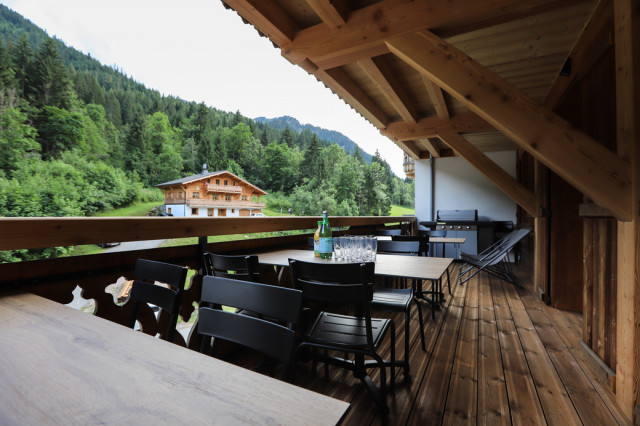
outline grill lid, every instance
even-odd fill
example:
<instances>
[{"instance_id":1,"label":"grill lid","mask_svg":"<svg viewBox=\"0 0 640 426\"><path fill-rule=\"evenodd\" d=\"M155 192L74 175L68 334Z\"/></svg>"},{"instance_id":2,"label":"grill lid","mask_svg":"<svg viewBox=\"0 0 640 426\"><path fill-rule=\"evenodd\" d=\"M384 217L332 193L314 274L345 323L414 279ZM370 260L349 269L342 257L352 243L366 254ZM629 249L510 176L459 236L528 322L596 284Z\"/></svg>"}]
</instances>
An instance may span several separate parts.
<instances>
[{"instance_id":1,"label":"grill lid","mask_svg":"<svg viewBox=\"0 0 640 426\"><path fill-rule=\"evenodd\" d=\"M477 210L437 210L437 221L450 224L455 223L474 223L478 221L478 217Z\"/></svg>"}]
</instances>

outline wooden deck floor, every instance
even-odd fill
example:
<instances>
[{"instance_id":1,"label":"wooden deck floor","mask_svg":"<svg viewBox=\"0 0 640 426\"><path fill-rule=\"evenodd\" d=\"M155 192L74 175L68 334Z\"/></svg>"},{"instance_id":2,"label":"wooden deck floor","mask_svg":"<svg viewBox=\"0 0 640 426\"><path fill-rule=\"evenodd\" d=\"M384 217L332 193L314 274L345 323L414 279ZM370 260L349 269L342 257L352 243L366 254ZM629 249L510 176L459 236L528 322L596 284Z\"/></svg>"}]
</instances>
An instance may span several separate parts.
<instances>
[{"instance_id":1,"label":"wooden deck floor","mask_svg":"<svg viewBox=\"0 0 640 426\"><path fill-rule=\"evenodd\" d=\"M464 286L452 286L453 295L447 297L435 319L429 318L425 325L426 353L420 349L416 311L412 317L411 378L405 381L401 372L397 372L395 392L388 397L391 410L388 424L543 424L562 425L585 424L602 425L627 424L606 384L598 380L591 369L588 358L578 344L582 325L581 315L556 310L543 304L529 292L481 273ZM381 424L381 420L369 394L350 373L330 366L330 376L326 380L321 365L316 373L308 371L308 366L303 365L298 368L296 384L350 402L351 406L342 423L346 425ZM404 357L403 317L399 315L395 320L397 331L397 357ZM453 266L452 283L457 275L457 265Z\"/></svg>"}]
</instances>

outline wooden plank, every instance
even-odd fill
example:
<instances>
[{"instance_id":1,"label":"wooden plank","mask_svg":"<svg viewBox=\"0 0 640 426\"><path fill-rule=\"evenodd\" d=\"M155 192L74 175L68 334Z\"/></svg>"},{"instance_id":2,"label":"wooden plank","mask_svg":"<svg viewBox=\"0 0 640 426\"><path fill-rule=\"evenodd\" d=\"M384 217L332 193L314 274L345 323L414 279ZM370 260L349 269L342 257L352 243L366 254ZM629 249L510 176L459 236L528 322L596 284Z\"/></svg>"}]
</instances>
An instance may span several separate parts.
<instances>
[{"instance_id":1,"label":"wooden plank","mask_svg":"<svg viewBox=\"0 0 640 426\"><path fill-rule=\"evenodd\" d=\"M501 282L508 301L516 330L539 397L546 420L549 424L580 424L580 419L567 392L533 325L522 303L514 286L508 283Z\"/></svg>"},{"instance_id":2,"label":"wooden plank","mask_svg":"<svg viewBox=\"0 0 640 426\"><path fill-rule=\"evenodd\" d=\"M533 279L534 287L543 294L548 300L550 287L549 278L550 259L549 258L549 207L548 197L549 193L548 188L548 170L543 164L538 161L534 160L534 180L535 193L537 204L537 213L534 223L535 238L534 249L534 275Z\"/></svg>"},{"instance_id":3,"label":"wooden plank","mask_svg":"<svg viewBox=\"0 0 640 426\"><path fill-rule=\"evenodd\" d=\"M593 335L592 337L594 318L594 292L595 278L594 263L593 228L595 224L593 219L585 218L583 221L583 278L584 285L583 292L583 317L584 317L582 338L590 347L593 343Z\"/></svg>"},{"instance_id":4,"label":"wooden plank","mask_svg":"<svg viewBox=\"0 0 640 426\"><path fill-rule=\"evenodd\" d=\"M583 422L593 424L626 424L625 419L615 414L615 407L608 406L603 396L608 392L601 387L599 391L594 387L594 383L581 367L582 362L575 358L575 354L581 351L578 347L576 338L579 332L572 333L571 341L575 344L575 351L568 347L562 337L568 338L567 333L563 333L556 328L557 321L551 322L546 313L553 312L559 317L562 315L561 311L544 306L525 291L520 290L519 294L530 320L565 386L574 405Z\"/></svg>"},{"instance_id":5,"label":"wooden plank","mask_svg":"<svg viewBox=\"0 0 640 426\"><path fill-rule=\"evenodd\" d=\"M322 20L326 24L333 28L339 27L345 24L347 20L349 12L349 3L345 0L307 0L307 3Z\"/></svg>"},{"instance_id":6,"label":"wooden plank","mask_svg":"<svg viewBox=\"0 0 640 426\"><path fill-rule=\"evenodd\" d=\"M413 123L417 121L418 114L415 105L406 92L398 79L393 73L390 67L384 62L384 58L377 58L376 60L368 59L364 59L357 63L376 85L388 101L405 121Z\"/></svg>"},{"instance_id":7,"label":"wooden plank","mask_svg":"<svg viewBox=\"0 0 640 426\"><path fill-rule=\"evenodd\" d=\"M630 161L633 172L633 189L629 198L632 206L631 222L618 222L618 258L617 271L618 281L617 304L616 395L619 404L628 417L637 422L635 406L640 405L640 335L637 328L640 321L640 165L640 124L637 119L640 114L640 6L637 1L627 0L614 0L614 27L615 41L617 148L620 155Z\"/></svg>"},{"instance_id":8,"label":"wooden plank","mask_svg":"<svg viewBox=\"0 0 640 426\"><path fill-rule=\"evenodd\" d=\"M560 69L542 104L552 110L562 101L572 83L581 78L611 45L612 41L611 28L612 30L612 12L611 1L607 0L600 0L596 6L573 47L567 56L571 61L571 71L570 75L560 75Z\"/></svg>"},{"instance_id":9,"label":"wooden plank","mask_svg":"<svg viewBox=\"0 0 640 426\"><path fill-rule=\"evenodd\" d=\"M439 158L441 155L440 149L429 139L427 138L425 139L420 139L421 142L426 146L428 151L431 156L435 158Z\"/></svg>"},{"instance_id":10,"label":"wooden plank","mask_svg":"<svg viewBox=\"0 0 640 426\"><path fill-rule=\"evenodd\" d=\"M461 325L452 369L450 382L442 424L447 425L457 424L477 418L478 373L478 316L478 285L471 285L467 292Z\"/></svg>"},{"instance_id":11,"label":"wooden plank","mask_svg":"<svg viewBox=\"0 0 640 426\"><path fill-rule=\"evenodd\" d=\"M443 130L438 133L440 139L452 148L494 183L513 200L527 211L531 215L535 217L538 213L537 203L535 194L522 185L517 179L513 177L478 149L456 132L451 130Z\"/></svg>"},{"instance_id":12,"label":"wooden plank","mask_svg":"<svg viewBox=\"0 0 640 426\"><path fill-rule=\"evenodd\" d=\"M617 217L629 219L631 215L629 196L631 187L630 168L628 163L583 133L573 128L566 121L555 115L532 99L445 41L428 31L418 34L409 34L387 41L390 50L417 70L427 76L450 94L490 123L528 152L596 202L611 210Z\"/></svg>"},{"instance_id":13,"label":"wooden plank","mask_svg":"<svg viewBox=\"0 0 640 426\"><path fill-rule=\"evenodd\" d=\"M459 133L473 133L489 131L495 131L495 128L473 112L470 112L457 115L448 119L439 117L429 117L421 119L417 123L401 122L395 122L389 123L387 127L381 130L382 134L395 141L400 141L431 138L438 137L438 132L442 129L448 129L452 128Z\"/></svg>"},{"instance_id":14,"label":"wooden plank","mask_svg":"<svg viewBox=\"0 0 640 426\"><path fill-rule=\"evenodd\" d=\"M488 275L480 273L477 277L479 288L479 308L478 353L478 396L477 425L511 425L510 410L508 401L497 327Z\"/></svg>"},{"instance_id":15,"label":"wooden plank","mask_svg":"<svg viewBox=\"0 0 640 426\"><path fill-rule=\"evenodd\" d=\"M468 286L459 286L446 313L446 319L441 330L436 344L433 350L431 359L424 374L419 391L417 393L411 412L403 414L397 424L423 425L428 424L440 424L445 407L447 393L455 354L467 289Z\"/></svg>"},{"instance_id":16,"label":"wooden plank","mask_svg":"<svg viewBox=\"0 0 640 426\"><path fill-rule=\"evenodd\" d=\"M546 424L545 418L531 373L529 369L522 345L518 336L515 324L510 311L509 306L500 282L491 278L491 289L496 317L496 321L503 363L507 392L511 414L512 424Z\"/></svg>"},{"instance_id":17,"label":"wooden plank","mask_svg":"<svg viewBox=\"0 0 640 426\"><path fill-rule=\"evenodd\" d=\"M281 7L273 0L224 0L225 3L236 11L241 16L255 27L258 31L266 36L275 43L280 46L291 42L299 28Z\"/></svg>"},{"instance_id":18,"label":"wooden plank","mask_svg":"<svg viewBox=\"0 0 640 426\"><path fill-rule=\"evenodd\" d=\"M481 23L488 25L494 25L504 19L512 19L514 15L525 16L529 13L540 13L539 6L549 10L566 7L566 2L547 0L536 0L524 2L516 0L498 0L490 2L480 2L473 0L438 0L427 2L380 2L352 12L347 23L336 29L324 23L298 31L292 43L278 44L282 49L284 55L293 63L300 63L308 58L322 69L331 69L364 59L382 55L389 52L383 41L389 38L430 28L455 27Z\"/></svg>"},{"instance_id":19,"label":"wooden plank","mask_svg":"<svg viewBox=\"0 0 640 426\"><path fill-rule=\"evenodd\" d=\"M118 241L132 241L216 235L227 235L299 229L316 229L319 216L287 216L285 217L253 217L249 218L217 217L180 218L176 217L146 217L142 218L104 217L79 218L75 217L17 218L0 218L0 250L8 250L88 244ZM407 216L384 217L364 217L329 217L331 226L337 227L350 226L372 226L387 223L416 221Z\"/></svg>"},{"instance_id":20,"label":"wooden plank","mask_svg":"<svg viewBox=\"0 0 640 426\"><path fill-rule=\"evenodd\" d=\"M446 119L451 118L443 95L442 89L426 77L422 76L424 83L432 103L436 111L438 117L442 119Z\"/></svg>"}]
</instances>

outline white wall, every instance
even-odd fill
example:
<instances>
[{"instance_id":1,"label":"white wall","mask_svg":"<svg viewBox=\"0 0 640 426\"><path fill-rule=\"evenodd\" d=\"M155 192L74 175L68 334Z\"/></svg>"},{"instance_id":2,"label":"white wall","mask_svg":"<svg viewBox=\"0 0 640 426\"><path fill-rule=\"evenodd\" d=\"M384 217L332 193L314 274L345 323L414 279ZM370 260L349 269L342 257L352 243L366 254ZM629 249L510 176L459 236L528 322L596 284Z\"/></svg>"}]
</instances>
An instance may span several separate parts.
<instances>
[{"instance_id":1,"label":"white wall","mask_svg":"<svg viewBox=\"0 0 640 426\"><path fill-rule=\"evenodd\" d=\"M478 209L478 216L486 216L493 220L516 222L516 203L510 199L507 195L474 167L461 157L434 158L433 165L435 172L435 210ZM416 215L419 221L431 220L431 167L428 160L420 160L415 163L416 203ZM517 155L516 151L502 151L485 154L511 175L516 177L516 167Z\"/></svg>"}]
</instances>

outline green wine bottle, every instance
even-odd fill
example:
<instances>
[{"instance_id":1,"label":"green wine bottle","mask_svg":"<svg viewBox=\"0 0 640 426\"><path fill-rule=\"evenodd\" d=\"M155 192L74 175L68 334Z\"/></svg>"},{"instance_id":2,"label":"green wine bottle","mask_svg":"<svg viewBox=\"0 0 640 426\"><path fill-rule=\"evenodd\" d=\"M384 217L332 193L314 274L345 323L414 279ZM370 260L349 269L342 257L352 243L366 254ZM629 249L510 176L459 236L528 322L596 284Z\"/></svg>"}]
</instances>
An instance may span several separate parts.
<instances>
[{"instance_id":1,"label":"green wine bottle","mask_svg":"<svg viewBox=\"0 0 640 426\"><path fill-rule=\"evenodd\" d=\"M333 245L332 232L328 220L327 211L323 211L323 216L322 225L320 229L319 236L319 254L322 259L331 259L333 251Z\"/></svg>"}]
</instances>

